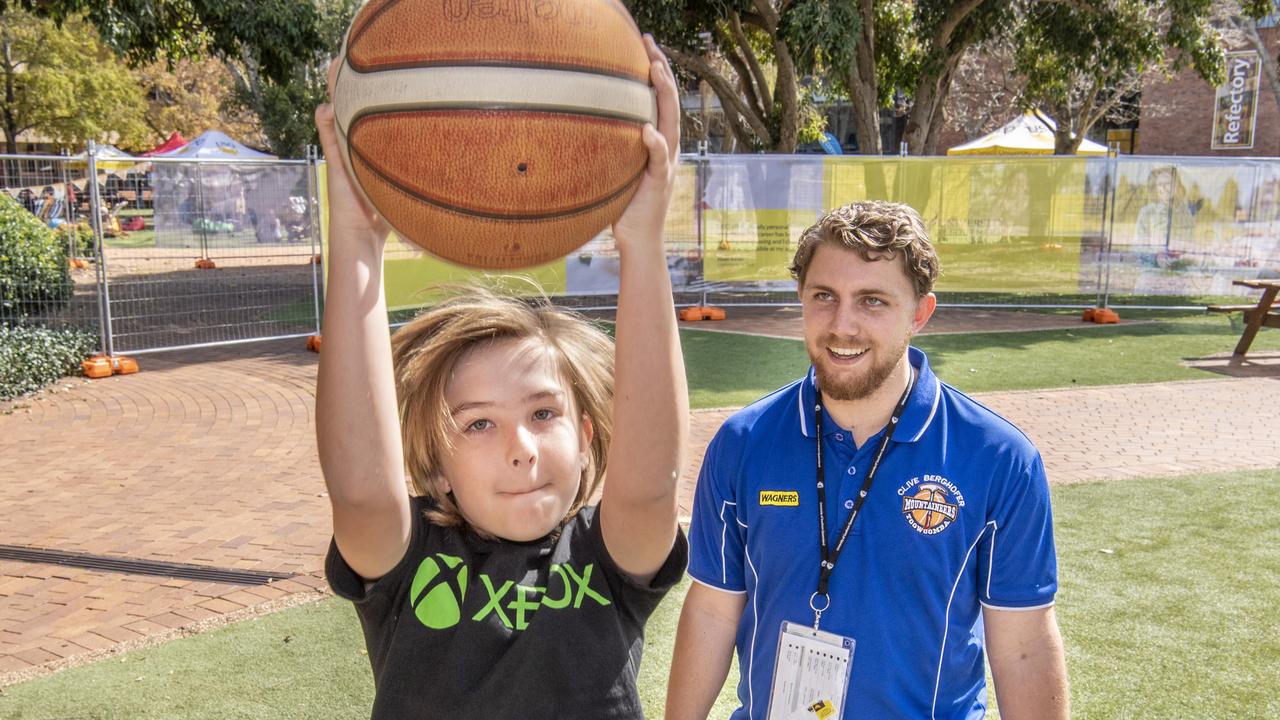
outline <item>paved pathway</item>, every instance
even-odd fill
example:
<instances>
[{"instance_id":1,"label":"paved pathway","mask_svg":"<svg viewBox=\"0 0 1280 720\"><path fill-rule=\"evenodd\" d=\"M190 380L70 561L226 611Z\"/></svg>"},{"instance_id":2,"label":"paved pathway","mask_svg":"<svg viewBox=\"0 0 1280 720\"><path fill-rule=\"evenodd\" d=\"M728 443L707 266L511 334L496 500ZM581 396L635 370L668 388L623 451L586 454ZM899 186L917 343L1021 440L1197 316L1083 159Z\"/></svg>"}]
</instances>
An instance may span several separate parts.
<instances>
[{"instance_id":1,"label":"paved pathway","mask_svg":"<svg viewBox=\"0 0 1280 720\"><path fill-rule=\"evenodd\" d=\"M62 667L315 598L323 594L322 559L331 528L313 440L313 391L316 357L290 342L142 356L143 373L94 381L63 381L56 390L10 407L0 418L0 552L15 546L63 551L105 561L144 560L274 574L285 579L255 585L214 580L185 580L0 558L0 687ZM1021 426L1040 446L1053 482L1211 470L1280 467L1280 443L1268 442L1277 424L1270 410L1280 406L1280 357L1267 355L1245 368L1251 376L1163 384L981 394L977 397ZM695 412L693 470L711 435L730 411ZM766 334L796 335L796 316L768 310L746 325ZM687 514L695 475L690 469L681 480L682 512ZM1002 315L982 321L984 329L1015 321Z\"/></svg>"}]
</instances>

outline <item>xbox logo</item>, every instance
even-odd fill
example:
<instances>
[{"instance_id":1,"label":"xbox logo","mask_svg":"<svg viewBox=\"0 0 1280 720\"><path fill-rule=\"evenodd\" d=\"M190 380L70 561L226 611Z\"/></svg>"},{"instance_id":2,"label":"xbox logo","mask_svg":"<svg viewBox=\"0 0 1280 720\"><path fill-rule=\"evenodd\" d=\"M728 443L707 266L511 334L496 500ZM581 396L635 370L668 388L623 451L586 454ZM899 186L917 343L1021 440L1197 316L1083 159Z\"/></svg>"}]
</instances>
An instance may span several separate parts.
<instances>
[{"instance_id":1,"label":"xbox logo","mask_svg":"<svg viewBox=\"0 0 1280 720\"><path fill-rule=\"evenodd\" d=\"M461 558L438 553L433 557L426 557L419 566L412 583L409 598L410 604L419 620L426 626L433 629L444 629L457 625L461 616L461 607L466 591L468 571Z\"/></svg>"}]
</instances>

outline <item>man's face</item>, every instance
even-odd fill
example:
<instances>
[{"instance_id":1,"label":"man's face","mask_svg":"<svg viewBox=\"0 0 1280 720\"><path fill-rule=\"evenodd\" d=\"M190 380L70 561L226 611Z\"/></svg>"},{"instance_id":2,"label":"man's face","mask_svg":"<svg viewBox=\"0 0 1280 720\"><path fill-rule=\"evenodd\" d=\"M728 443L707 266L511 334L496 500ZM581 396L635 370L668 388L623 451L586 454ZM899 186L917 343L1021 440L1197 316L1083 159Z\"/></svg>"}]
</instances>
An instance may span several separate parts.
<instances>
[{"instance_id":1,"label":"man's face","mask_svg":"<svg viewBox=\"0 0 1280 720\"><path fill-rule=\"evenodd\" d=\"M936 303L933 294L918 299L900 255L890 259L866 261L857 252L829 243L823 243L814 252L806 274L804 286L800 288L806 349L814 366L820 388L826 397L836 400L859 400L871 395L882 385L905 355L910 339L929 319Z\"/></svg>"}]
</instances>

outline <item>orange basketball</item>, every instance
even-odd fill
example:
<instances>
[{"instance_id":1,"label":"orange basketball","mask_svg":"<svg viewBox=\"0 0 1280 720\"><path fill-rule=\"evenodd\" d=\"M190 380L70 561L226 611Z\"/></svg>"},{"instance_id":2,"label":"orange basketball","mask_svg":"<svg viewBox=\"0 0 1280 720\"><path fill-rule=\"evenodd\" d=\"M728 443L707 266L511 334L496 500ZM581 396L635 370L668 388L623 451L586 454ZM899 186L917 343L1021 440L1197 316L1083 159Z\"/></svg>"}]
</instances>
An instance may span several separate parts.
<instances>
[{"instance_id":1,"label":"orange basketball","mask_svg":"<svg viewBox=\"0 0 1280 720\"><path fill-rule=\"evenodd\" d=\"M347 168L368 199L398 235L453 263L489 269L528 267L567 255L614 221L626 207L644 172L649 157L640 135L645 122L656 122L656 106L649 80L649 63L640 32L619 0L370 0L357 13L346 36L333 92L338 134Z\"/></svg>"}]
</instances>

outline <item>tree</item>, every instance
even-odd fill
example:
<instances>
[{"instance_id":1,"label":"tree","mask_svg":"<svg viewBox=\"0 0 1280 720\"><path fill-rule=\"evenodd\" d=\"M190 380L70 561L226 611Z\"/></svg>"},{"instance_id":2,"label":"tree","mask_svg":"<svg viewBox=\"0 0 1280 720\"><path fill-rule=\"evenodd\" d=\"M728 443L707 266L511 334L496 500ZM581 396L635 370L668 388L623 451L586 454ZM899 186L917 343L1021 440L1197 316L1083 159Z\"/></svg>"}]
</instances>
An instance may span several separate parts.
<instances>
[{"instance_id":1,"label":"tree","mask_svg":"<svg viewBox=\"0 0 1280 720\"><path fill-rule=\"evenodd\" d=\"M357 0L315 0L315 27L317 44L308 51L299 54L290 73L283 77L271 77L252 53L244 52L237 58L227 58L234 80L233 105L252 111L259 118L264 136L273 153L283 157L301 157L307 145L318 145L318 137L313 118L314 109L327 100L327 61L339 51L343 35L361 2Z\"/></svg>"},{"instance_id":2,"label":"tree","mask_svg":"<svg viewBox=\"0 0 1280 720\"><path fill-rule=\"evenodd\" d=\"M804 105L797 97L803 74L849 96L861 153L880 154L879 112L899 93L908 97L905 139L914 152L935 152L942 110L956 66L969 46L1006 31L1013 0L699 0L683 4L670 0L631 0L639 24L654 33L677 66L711 85L719 98L729 124L743 145L758 150L792 152L803 125ZM713 54L723 58L733 73L720 72L708 57Z\"/></svg>"},{"instance_id":3,"label":"tree","mask_svg":"<svg viewBox=\"0 0 1280 720\"><path fill-rule=\"evenodd\" d=\"M827 2L823 0L695 0L686 3L676 0L630 0L631 9L641 27L652 32L676 68L708 84L719 99L727 123L741 148L756 151L793 152L799 142L802 112L794 39L787 31L785 14L797 5L806 6Z\"/></svg>"},{"instance_id":4,"label":"tree","mask_svg":"<svg viewBox=\"0 0 1280 720\"><path fill-rule=\"evenodd\" d=\"M1277 46L1268 47L1258 32L1258 20L1270 13L1280 11L1280 7L1272 0L1221 0L1215 4L1213 24L1224 32L1224 36L1230 46L1236 47L1246 45L1257 51L1261 59L1262 76L1270 90L1278 108L1280 108L1280 72L1277 67Z\"/></svg>"},{"instance_id":5,"label":"tree","mask_svg":"<svg viewBox=\"0 0 1280 720\"><path fill-rule=\"evenodd\" d=\"M207 50L223 58L238 58L248 54L266 77L284 83L292 76L298 57L310 56L321 44L316 7L312 0L0 0L0 11L13 7L62 23L81 14L97 29L103 41L135 66L163 58L178 59L199 57Z\"/></svg>"},{"instance_id":6,"label":"tree","mask_svg":"<svg viewBox=\"0 0 1280 720\"><path fill-rule=\"evenodd\" d=\"M112 53L94 38L93 30L79 17L68 17L60 27L50 20L40 20L21 10L10 10L0 15L0 76L4 84L3 98L0 102L0 123L5 133L8 154L17 153L17 135L30 129L63 146L80 147L89 140L116 141L127 145L145 141L147 134L142 118L143 100L132 75Z\"/></svg>"},{"instance_id":7,"label":"tree","mask_svg":"<svg viewBox=\"0 0 1280 720\"><path fill-rule=\"evenodd\" d=\"M263 146L265 142L256 116L240 107L233 107L234 80L230 71L221 60L207 56L201 61L186 59L171 62L167 59L160 59L136 70L135 75L146 99L145 122L152 133L152 140L160 143L176 130L189 138L211 128L216 128L247 144Z\"/></svg>"},{"instance_id":8,"label":"tree","mask_svg":"<svg viewBox=\"0 0 1280 720\"><path fill-rule=\"evenodd\" d=\"M1124 103L1138 91L1145 80L1191 67L1203 79L1215 84L1220 81L1224 64L1220 33L1209 24L1212 0L1102 0L1091 3L1027 3L1016 33L1016 70L1027 79L1023 103L1029 109L1044 110L1055 120L1055 154L1074 154L1092 126L1108 115L1125 111Z\"/></svg>"}]
</instances>

